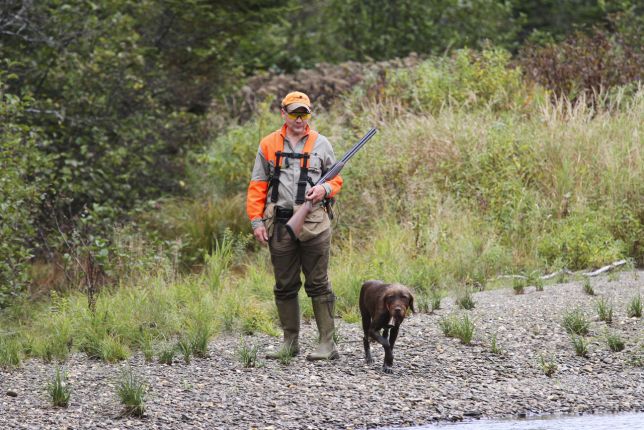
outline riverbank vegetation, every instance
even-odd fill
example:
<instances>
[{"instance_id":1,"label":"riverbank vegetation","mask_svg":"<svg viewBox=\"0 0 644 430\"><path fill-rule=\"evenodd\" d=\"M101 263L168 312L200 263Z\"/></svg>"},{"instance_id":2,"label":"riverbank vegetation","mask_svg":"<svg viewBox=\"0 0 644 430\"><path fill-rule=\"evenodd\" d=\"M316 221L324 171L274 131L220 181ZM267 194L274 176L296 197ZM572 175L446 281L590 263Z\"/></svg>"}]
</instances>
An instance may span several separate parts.
<instances>
[{"instance_id":1,"label":"riverbank vegetation","mask_svg":"<svg viewBox=\"0 0 644 430\"><path fill-rule=\"evenodd\" d=\"M634 6L602 15L611 19L610 31L600 26L570 38L554 29L527 37L506 3L478 10L513 24L502 28L496 21L467 33L452 46L449 37L427 27L414 40L398 41L355 38L341 41L334 57L284 57L280 36L262 43L275 43L270 59L246 36L224 26L232 39L225 43L215 36L190 32L187 24L198 18L197 30L223 19L207 6L171 6L160 15L153 1L127 5L126 12L99 7L109 20L81 4L55 11L36 8L27 12L44 20L43 32L59 30L52 42L21 34L1 46L6 57L0 77L2 128L0 242L1 364L16 365L24 356L62 361L74 350L112 363L140 350L151 359L178 348L183 356L204 354L208 340L222 332L278 334L267 251L253 243L244 213L245 190L259 138L281 125L275 102L292 81L321 102L311 123L330 139L339 157L373 125L380 131L342 172L346 182L336 204L331 274L339 316L349 322L360 321L357 303L360 284L370 278L393 280L412 286L425 309L439 307L441 296L467 297L473 290L488 288L503 274L523 275L538 284L541 275L563 269L580 271L628 258L630 266L644 264L644 157L641 119L644 115L643 54L631 29L638 22ZM259 37L266 19L286 10L262 1L263 10L245 29ZM223 15L233 22L246 16L244 10L231 8ZM15 59L29 46L36 50L31 61ZM338 67L314 65L319 58L342 63ZM189 50L180 43L185 33L194 35ZM71 16L76 6L84 10L86 22ZM302 300L305 319L312 316L309 300ZM431 49L420 50L420 40L432 40ZM292 9L308 18L306 7ZM92 35L92 46L78 34ZM28 17L16 7L14 17ZM1 20L6 32L14 27ZM143 19L149 13L161 21Z\"/></svg>"}]
</instances>

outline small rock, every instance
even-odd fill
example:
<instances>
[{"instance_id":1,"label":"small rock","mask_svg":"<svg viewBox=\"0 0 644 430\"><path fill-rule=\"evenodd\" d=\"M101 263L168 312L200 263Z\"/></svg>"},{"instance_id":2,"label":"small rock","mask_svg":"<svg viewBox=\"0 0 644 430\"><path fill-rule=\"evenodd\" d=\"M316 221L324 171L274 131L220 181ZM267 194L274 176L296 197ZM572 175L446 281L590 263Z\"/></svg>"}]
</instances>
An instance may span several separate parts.
<instances>
[{"instance_id":1,"label":"small rock","mask_svg":"<svg viewBox=\"0 0 644 430\"><path fill-rule=\"evenodd\" d=\"M6 393L6 395L12 397L16 397L18 396L17 392L16 392L12 390L8 390Z\"/></svg>"}]
</instances>

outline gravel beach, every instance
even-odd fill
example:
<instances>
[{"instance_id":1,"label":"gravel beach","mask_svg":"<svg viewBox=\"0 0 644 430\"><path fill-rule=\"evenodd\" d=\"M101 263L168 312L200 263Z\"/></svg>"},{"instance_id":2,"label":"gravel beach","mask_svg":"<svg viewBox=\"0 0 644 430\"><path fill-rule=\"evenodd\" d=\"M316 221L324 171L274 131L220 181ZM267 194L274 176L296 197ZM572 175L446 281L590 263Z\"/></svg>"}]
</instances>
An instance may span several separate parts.
<instances>
[{"instance_id":1,"label":"gravel beach","mask_svg":"<svg viewBox=\"0 0 644 430\"><path fill-rule=\"evenodd\" d=\"M263 361L263 367L245 369L237 357L240 336L220 336L209 344L210 357L184 364L179 355L173 365L146 363L138 352L126 363L106 364L75 353L65 364L72 390L69 408L53 408L45 389L57 365L34 360L24 362L19 369L0 369L0 429L354 429L415 426L434 422L554 414L644 412L644 319L626 316L627 302L644 291L644 271L627 271L592 279L595 296L584 294L581 281L546 286L541 293L529 286L521 296L506 288L474 293L476 307L469 312L455 308L453 297L444 298L441 309L431 314L417 312L404 321L396 344L393 376L382 373L383 350L379 344L371 344L376 363L364 364L361 325L338 322L340 359L332 362L307 362L304 356L316 346L314 322L303 322L301 353L288 367L274 361ZM122 368L129 365L148 385L146 412L143 418L123 417L115 387ZM588 357L577 357L569 337L562 326L563 314L578 307L591 319ZM438 323L444 316L468 312L477 327L471 346L444 336ZM614 313L612 325L599 321L594 304L600 296L612 302ZM258 345L262 354L278 345L280 339L261 335L245 337L246 343ZM605 338L607 329L620 335L627 345L622 352L609 350ZM556 361L557 371L549 378L539 365L539 356ZM495 332L502 354L491 353L490 338Z\"/></svg>"}]
</instances>

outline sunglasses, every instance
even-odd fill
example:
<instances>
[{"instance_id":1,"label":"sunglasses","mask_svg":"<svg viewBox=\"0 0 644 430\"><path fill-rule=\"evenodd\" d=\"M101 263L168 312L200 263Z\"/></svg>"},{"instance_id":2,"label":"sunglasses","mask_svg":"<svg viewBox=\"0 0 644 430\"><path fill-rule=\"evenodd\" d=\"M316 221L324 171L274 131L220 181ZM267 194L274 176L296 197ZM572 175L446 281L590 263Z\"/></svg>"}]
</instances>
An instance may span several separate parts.
<instances>
[{"instance_id":1,"label":"sunglasses","mask_svg":"<svg viewBox=\"0 0 644 430\"><path fill-rule=\"evenodd\" d=\"M290 119L295 120L297 120L299 117L300 118L304 121L305 121L311 118L311 113L301 112L295 112L293 113L287 113L287 115Z\"/></svg>"}]
</instances>

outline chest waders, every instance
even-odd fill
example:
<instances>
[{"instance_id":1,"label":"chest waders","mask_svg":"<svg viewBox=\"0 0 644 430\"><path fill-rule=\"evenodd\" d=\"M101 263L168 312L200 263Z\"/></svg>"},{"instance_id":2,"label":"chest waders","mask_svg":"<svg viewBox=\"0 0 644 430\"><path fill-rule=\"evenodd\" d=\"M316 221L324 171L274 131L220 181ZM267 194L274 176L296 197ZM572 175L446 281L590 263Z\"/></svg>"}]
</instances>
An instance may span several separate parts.
<instances>
[{"instance_id":1,"label":"chest waders","mask_svg":"<svg viewBox=\"0 0 644 430\"><path fill-rule=\"evenodd\" d=\"M335 297L330 290L324 295L312 297L313 309L320 336L318 349L307 356L307 360L326 360L339 358L333 339L335 329L333 316ZM317 135L313 135L308 138L302 153L286 152L277 149L274 153L275 166L273 174L269 181L271 189L270 201L276 204L279 198L279 183L282 166L282 161L288 168L290 159L300 160L300 173L297 185L295 204L300 205L304 203L307 184L315 186L308 174L310 152ZM276 298L276 304L280 321L284 334L283 343L278 350L266 354L267 359L277 359L287 356L296 356L299 352L300 310L298 296L293 297L284 300ZM293 214L293 209L282 208L278 206L275 212L275 235L278 243L281 239L281 224L285 225Z\"/></svg>"}]
</instances>

